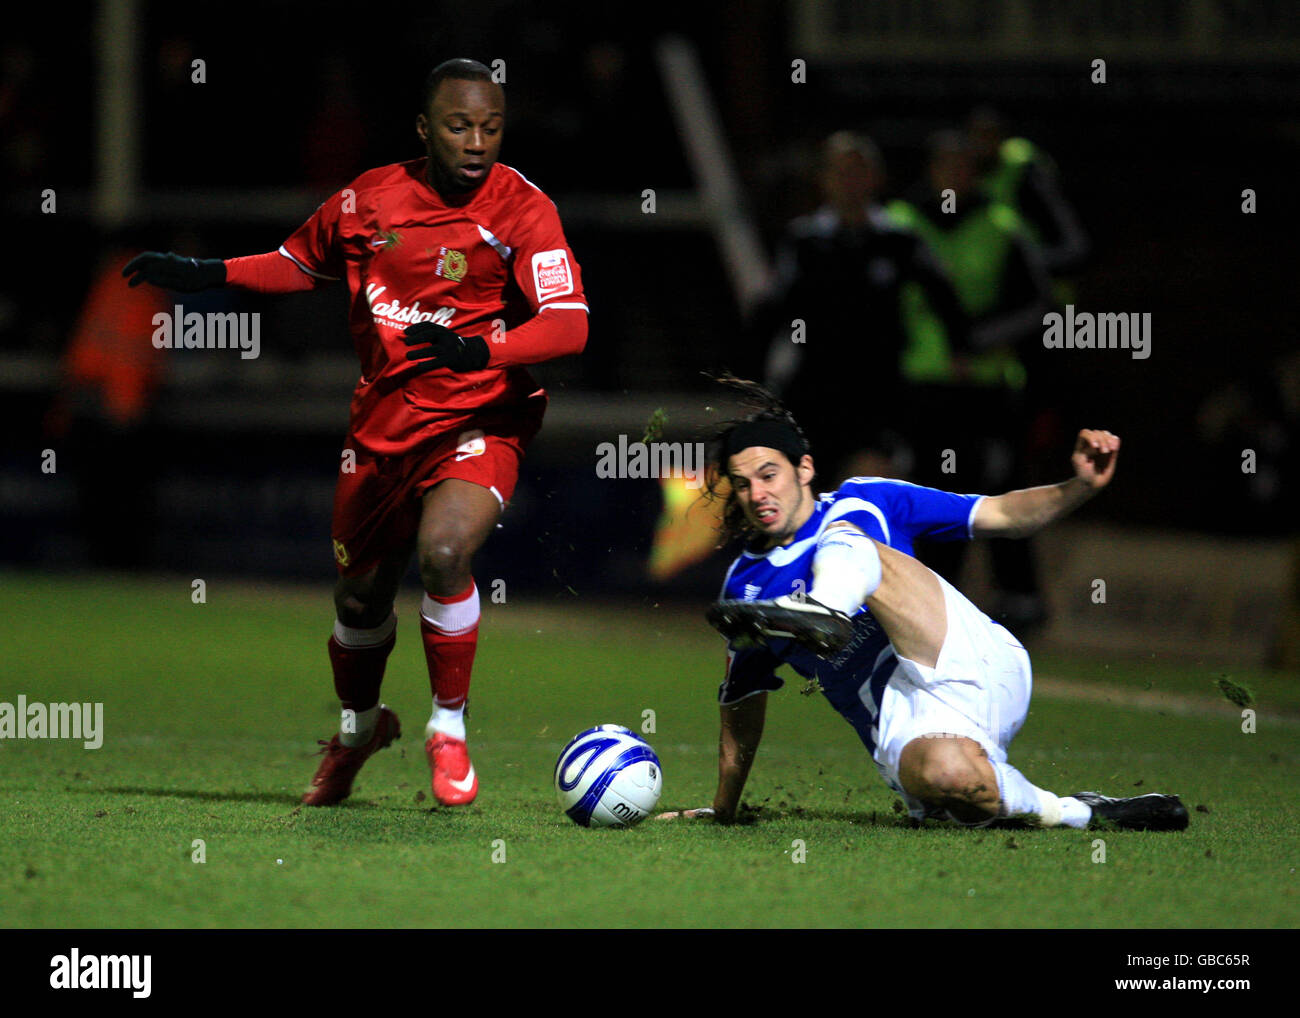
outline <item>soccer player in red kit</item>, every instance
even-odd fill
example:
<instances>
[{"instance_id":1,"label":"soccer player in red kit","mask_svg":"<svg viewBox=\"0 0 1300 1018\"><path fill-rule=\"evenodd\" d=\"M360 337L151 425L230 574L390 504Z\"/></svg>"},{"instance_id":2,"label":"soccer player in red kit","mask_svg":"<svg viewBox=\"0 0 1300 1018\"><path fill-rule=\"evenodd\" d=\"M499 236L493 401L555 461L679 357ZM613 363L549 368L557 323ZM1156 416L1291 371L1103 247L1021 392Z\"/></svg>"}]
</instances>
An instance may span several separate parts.
<instances>
[{"instance_id":1,"label":"soccer player in red kit","mask_svg":"<svg viewBox=\"0 0 1300 1018\"><path fill-rule=\"evenodd\" d=\"M587 310L578 269L552 201L518 172L497 161L505 118L504 92L481 62L459 59L438 65L427 78L417 129L427 157L370 170L327 200L276 252L226 260L199 260L150 251L126 266L132 286L145 281L185 292L226 284L268 294L308 290L345 278L350 292L349 326L361 367L334 505L332 537L339 578L334 592L337 617L328 648L343 718L340 730L329 741L304 803L329 806L346 798L364 761L401 734L397 715L378 700L385 664L395 642L394 596L415 550L425 591L421 609L421 629L433 696L433 712L425 732L435 800L445 805L467 804L477 796L478 781L467 751L464 715L481 609L470 565L512 495L524 449L541 425L547 399L524 366L583 350L587 335Z\"/></svg>"}]
</instances>

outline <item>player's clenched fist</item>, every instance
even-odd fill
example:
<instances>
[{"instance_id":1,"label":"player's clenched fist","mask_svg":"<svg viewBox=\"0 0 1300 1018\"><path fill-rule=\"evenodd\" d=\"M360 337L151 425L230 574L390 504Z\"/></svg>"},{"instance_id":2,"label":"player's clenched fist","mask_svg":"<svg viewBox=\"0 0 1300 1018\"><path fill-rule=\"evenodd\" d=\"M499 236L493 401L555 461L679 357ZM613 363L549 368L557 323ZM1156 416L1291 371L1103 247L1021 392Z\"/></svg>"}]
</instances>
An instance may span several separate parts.
<instances>
[{"instance_id":1,"label":"player's clenched fist","mask_svg":"<svg viewBox=\"0 0 1300 1018\"><path fill-rule=\"evenodd\" d=\"M129 287L135 287L143 282L179 292L194 292L225 285L227 276L225 262L221 259L198 259L169 252L144 252L133 259L122 269L122 275L129 278Z\"/></svg>"},{"instance_id":2,"label":"player's clenched fist","mask_svg":"<svg viewBox=\"0 0 1300 1018\"><path fill-rule=\"evenodd\" d=\"M462 336L444 326L431 322L421 322L407 328L403 334L403 341L410 347L405 358L418 364L411 376L442 368L458 373L481 370L487 367L490 356L487 344L482 338L475 336Z\"/></svg>"},{"instance_id":3,"label":"player's clenched fist","mask_svg":"<svg viewBox=\"0 0 1300 1018\"><path fill-rule=\"evenodd\" d=\"M1119 437L1105 430L1082 429L1079 433L1072 458L1076 476L1093 488L1100 489L1109 483L1114 474L1120 443Z\"/></svg>"}]
</instances>

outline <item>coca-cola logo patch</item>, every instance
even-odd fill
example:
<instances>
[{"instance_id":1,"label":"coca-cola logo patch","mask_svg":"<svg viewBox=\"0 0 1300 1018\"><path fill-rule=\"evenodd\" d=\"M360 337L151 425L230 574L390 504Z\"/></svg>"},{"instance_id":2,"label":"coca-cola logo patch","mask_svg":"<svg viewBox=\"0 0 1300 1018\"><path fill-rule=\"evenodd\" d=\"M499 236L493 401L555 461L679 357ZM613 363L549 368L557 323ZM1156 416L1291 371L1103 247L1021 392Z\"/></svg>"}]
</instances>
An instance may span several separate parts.
<instances>
[{"instance_id":1,"label":"coca-cola logo patch","mask_svg":"<svg viewBox=\"0 0 1300 1018\"><path fill-rule=\"evenodd\" d=\"M562 249L536 253L532 259L532 266L537 302L542 303L552 298L569 294L574 291L573 276L567 251Z\"/></svg>"}]
</instances>

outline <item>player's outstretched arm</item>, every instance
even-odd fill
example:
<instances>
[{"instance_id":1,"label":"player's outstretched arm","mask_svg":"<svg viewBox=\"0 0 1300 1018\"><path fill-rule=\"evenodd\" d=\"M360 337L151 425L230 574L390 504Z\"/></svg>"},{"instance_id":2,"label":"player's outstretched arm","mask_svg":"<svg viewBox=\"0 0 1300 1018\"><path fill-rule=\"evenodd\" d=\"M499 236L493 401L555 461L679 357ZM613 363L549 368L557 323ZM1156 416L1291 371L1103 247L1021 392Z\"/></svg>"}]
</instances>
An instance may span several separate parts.
<instances>
[{"instance_id":1,"label":"player's outstretched arm","mask_svg":"<svg viewBox=\"0 0 1300 1018\"><path fill-rule=\"evenodd\" d=\"M311 273L303 266L278 251L226 259L196 259L167 252L146 252L131 260L123 269L123 276L130 277L128 286L135 287L144 282L178 292L195 292L206 289L227 286L265 294L285 294L306 291L336 281L334 277Z\"/></svg>"},{"instance_id":2,"label":"player's outstretched arm","mask_svg":"<svg viewBox=\"0 0 1300 1018\"><path fill-rule=\"evenodd\" d=\"M150 252L139 254L123 268L122 275L128 278L128 285L133 288L145 282L156 286L180 292L194 292L226 285L226 265L222 259L198 259L169 252Z\"/></svg>"},{"instance_id":3,"label":"player's outstretched arm","mask_svg":"<svg viewBox=\"0 0 1300 1018\"><path fill-rule=\"evenodd\" d=\"M736 703L720 706L719 780L712 807L661 813L657 819L674 819L680 817L713 817L716 822L727 824L734 822L745 783L762 735L768 694L762 691Z\"/></svg>"},{"instance_id":4,"label":"player's outstretched arm","mask_svg":"<svg viewBox=\"0 0 1300 1018\"><path fill-rule=\"evenodd\" d=\"M983 499L977 508L972 528L973 537L1027 537L1049 523L1066 516L1109 484L1114 475L1120 444L1120 438L1105 430L1081 429L1071 458L1075 476L1058 484L1018 490Z\"/></svg>"}]
</instances>

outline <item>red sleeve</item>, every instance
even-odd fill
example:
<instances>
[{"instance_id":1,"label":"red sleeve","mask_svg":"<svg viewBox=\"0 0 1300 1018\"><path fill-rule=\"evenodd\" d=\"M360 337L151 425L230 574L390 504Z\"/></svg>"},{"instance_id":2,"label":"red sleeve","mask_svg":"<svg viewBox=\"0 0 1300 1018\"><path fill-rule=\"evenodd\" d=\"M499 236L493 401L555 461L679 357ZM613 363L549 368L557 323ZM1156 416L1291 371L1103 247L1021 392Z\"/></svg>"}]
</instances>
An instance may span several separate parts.
<instances>
[{"instance_id":1,"label":"red sleeve","mask_svg":"<svg viewBox=\"0 0 1300 1018\"><path fill-rule=\"evenodd\" d=\"M327 281L340 280L345 274L345 265L338 242L342 214L355 211L356 192L355 183L334 194L319 206L309 219L292 234L280 248L280 252L297 264L308 275Z\"/></svg>"},{"instance_id":2,"label":"red sleeve","mask_svg":"<svg viewBox=\"0 0 1300 1018\"><path fill-rule=\"evenodd\" d=\"M537 203L537 211L516 239L513 270L515 279L536 313L545 307L587 310L579 268L563 232L558 214L552 202L544 198Z\"/></svg>"},{"instance_id":3,"label":"red sleeve","mask_svg":"<svg viewBox=\"0 0 1300 1018\"><path fill-rule=\"evenodd\" d=\"M513 270L514 278L534 311L534 317L499 336L489 335L490 368L536 363L584 350L588 334L587 308L578 265L568 245L554 204L543 197L536 205L536 210L514 239Z\"/></svg>"},{"instance_id":4,"label":"red sleeve","mask_svg":"<svg viewBox=\"0 0 1300 1018\"><path fill-rule=\"evenodd\" d=\"M344 277L344 264L337 245L339 223L345 202L355 203L355 192L350 186L333 195L319 206L309 219L292 234L276 252L226 260L227 284L262 293L281 294L308 290Z\"/></svg>"},{"instance_id":5,"label":"red sleeve","mask_svg":"<svg viewBox=\"0 0 1300 1018\"><path fill-rule=\"evenodd\" d=\"M322 284L323 280L309 275L291 259L278 251L256 255L226 259L226 284L260 293L281 294L310 290Z\"/></svg>"},{"instance_id":6,"label":"red sleeve","mask_svg":"<svg viewBox=\"0 0 1300 1018\"><path fill-rule=\"evenodd\" d=\"M543 311L516 328L504 332L499 340L488 335L490 358L488 366L497 368L536 363L571 354L580 353L585 347L588 331L587 314L585 310L570 308L554 308Z\"/></svg>"}]
</instances>

